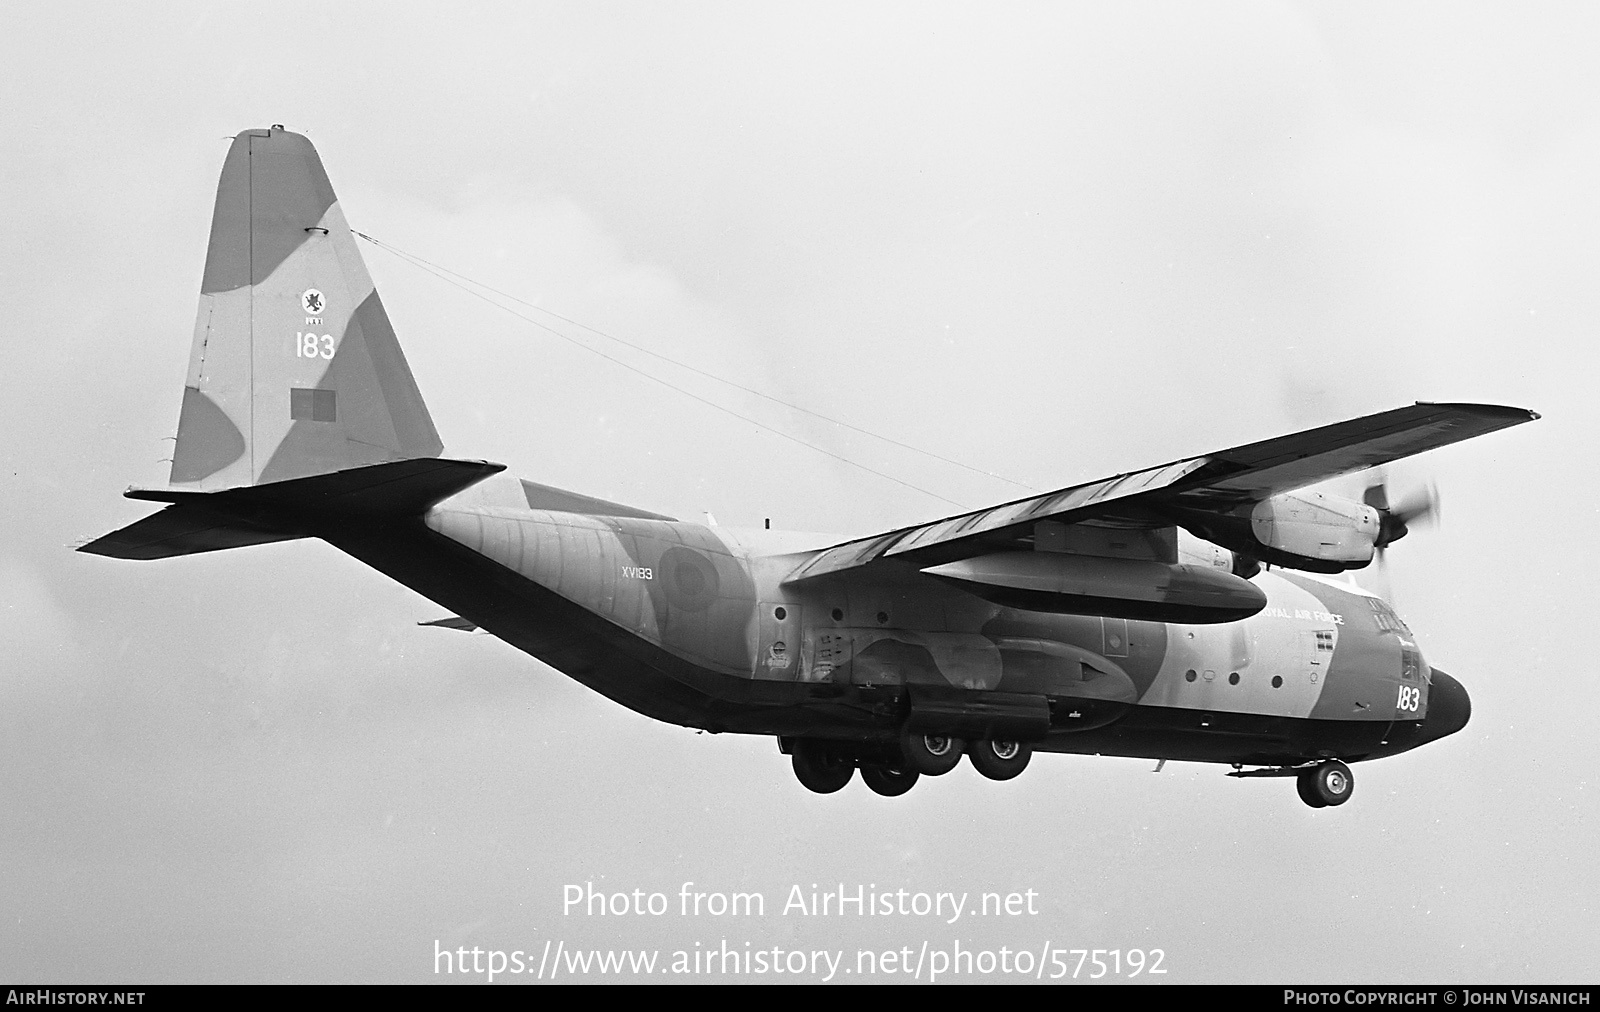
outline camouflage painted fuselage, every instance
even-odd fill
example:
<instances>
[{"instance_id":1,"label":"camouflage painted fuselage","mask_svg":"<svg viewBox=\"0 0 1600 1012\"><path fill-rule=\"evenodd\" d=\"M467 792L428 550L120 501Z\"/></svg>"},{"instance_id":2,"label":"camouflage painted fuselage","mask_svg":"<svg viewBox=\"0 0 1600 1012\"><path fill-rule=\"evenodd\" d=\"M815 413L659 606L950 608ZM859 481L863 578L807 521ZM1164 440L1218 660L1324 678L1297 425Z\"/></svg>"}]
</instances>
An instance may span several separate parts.
<instances>
[{"instance_id":1,"label":"camouflage painted fuselage","mask_svg":"<svg viewBox=\"0 0 1600 1012\"><path fill-rule=\"evenodd\" d=\"M1270 570L1256 578L1268 606L1249 620L1210 625L1184 625L1021 611L989 603L914 569L889 563L826 579L785 584L797 565L828 539L770 531L746 531L673 521L527 509L505 478L492 480L434 508L407 535L341 539L340 546L623 705L655 718L709 730L887 743L911 718L950 734L1016 736L1043 750L1241 763L1288 764L1331 755L1354 761L1397 753L1456 730L1466 720L1466 695L1450 676L1430 671L1402 623L1381 599L1319 577ZM1430 689L1446 703L1430 721Z\"/></svg>"}]
</instances>

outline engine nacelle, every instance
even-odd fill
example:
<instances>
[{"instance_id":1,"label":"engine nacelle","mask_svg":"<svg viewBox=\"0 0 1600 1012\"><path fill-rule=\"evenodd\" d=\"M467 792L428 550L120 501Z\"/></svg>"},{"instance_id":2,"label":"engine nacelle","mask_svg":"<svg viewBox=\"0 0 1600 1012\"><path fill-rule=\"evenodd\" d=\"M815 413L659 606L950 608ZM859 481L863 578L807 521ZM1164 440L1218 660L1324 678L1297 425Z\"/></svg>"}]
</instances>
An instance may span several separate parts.
<instances>
[{"instance_id":1,"label":"engine nacelle","mask_svg":"<svg viewBox=\"0 0 1600 1012\"><path fill-rule=\"evenodd\" d=\"M1359 567L1371 561L1381 527L1378 511L1371 506L1318 491L1299 490L1271 497L1258 503L1251 512L1250 523L1255 539L1263 545L1302 558Z\"/></svg>"}]
</instances>

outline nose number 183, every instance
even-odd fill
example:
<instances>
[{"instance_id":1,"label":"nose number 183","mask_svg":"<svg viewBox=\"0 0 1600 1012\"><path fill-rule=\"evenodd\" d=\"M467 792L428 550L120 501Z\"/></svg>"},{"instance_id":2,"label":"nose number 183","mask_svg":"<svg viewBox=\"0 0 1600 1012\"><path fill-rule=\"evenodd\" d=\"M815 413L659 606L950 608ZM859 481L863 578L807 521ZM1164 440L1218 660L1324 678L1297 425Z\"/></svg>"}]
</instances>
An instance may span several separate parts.
<instances>
[{"instance_id":1,"label":"nose number 183","mask_svg":"<svg viewBox=\"0 0 1600 1012\"><path fill-rule=\"evenodd\" d=\"M1418 710L1420 701L1420 691L1418 687L1401 685L1398 690L1397 709L1414 712Z\"/></svg>"}]
</instances>

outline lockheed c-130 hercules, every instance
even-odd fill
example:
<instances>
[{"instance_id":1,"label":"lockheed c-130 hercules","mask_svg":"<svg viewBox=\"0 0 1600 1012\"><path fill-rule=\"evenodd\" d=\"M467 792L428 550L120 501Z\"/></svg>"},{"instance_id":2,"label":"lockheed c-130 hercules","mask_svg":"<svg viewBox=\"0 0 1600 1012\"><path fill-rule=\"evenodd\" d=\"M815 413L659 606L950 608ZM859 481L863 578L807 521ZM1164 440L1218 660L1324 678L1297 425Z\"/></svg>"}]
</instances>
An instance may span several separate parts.
<instances>
[{"instance_id":1,"label":"lockheed c-130 hercules","mask_svg":"<svg viewBox=\"0 0 1600 1012\"><path fill-rule=\"evenodd\" d=\"M153 559L308 537L323 540L454 612L433 624L487 631L640 714L692 728L775 737L803 785L822 794L842 789L858 770L870 790L890 797L954 768L962 755L986 778L1013 778L1038 750L1231 764L1235 776L1290 776L1313 808L1342 804L1354 790L1348 764L1399 753L1461 730L1471 713L1466 689L1424 659L1407 627L1384 600L1329 575L1365 566L1432 505L1390 506L1380 483L1358 503L1308 486L1539 417L1527 410L1492 405L1420 403L839 544L818 535L705 526L503 475L503 465L441 456L443 447L313 145L279 126L236 135L219 183L168 488L129 490L128 496L170 505L81 549L114 558Z\"/></svg>"}]
</instances>

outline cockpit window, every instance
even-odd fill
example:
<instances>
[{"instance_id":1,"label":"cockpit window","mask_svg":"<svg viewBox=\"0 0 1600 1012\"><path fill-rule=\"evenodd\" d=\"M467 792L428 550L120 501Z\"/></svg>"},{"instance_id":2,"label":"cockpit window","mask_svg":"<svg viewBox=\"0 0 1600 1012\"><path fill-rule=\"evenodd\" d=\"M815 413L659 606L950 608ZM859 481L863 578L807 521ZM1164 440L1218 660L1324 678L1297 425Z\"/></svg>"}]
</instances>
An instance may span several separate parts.
<instances>
[{"instance_id":1,"label":"cockpit window","mask_svg":"<svg viewBox=\"0 0 1600 1012\"><path fill-rule=\"evenodd\" d=\"M1380 599L1373 597L1365 598L1373 613L1376 624L1380 632L1393 632L1404 635L1410 635L1410 630L1388 604Z\"/></svg>"},{"instance_id":2,"label":"cockpit window","mask_svg":"<svg viewBox=\"0 0 1600 1012\"><path fill-rule=\"evenodd\" d=\"M1412 644L1403 642L1401 647L1402 659L1402 667L1401 676L1403 680L1412 681L1418 681L1420 677L1421 662L1419 653Z\"/></svg>"}]
</instances>

